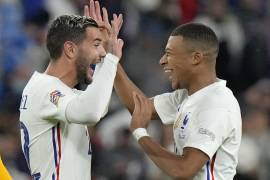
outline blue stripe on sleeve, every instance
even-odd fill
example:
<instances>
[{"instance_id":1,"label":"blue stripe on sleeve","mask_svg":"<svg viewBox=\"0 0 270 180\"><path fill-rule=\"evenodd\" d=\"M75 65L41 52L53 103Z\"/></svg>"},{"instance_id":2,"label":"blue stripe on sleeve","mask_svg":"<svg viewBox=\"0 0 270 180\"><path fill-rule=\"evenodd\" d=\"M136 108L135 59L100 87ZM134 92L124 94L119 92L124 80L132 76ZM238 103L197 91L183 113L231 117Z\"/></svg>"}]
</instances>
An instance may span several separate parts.
<instances>
[{"instance_id":1,"label":"blue stripe on sleeve","mask_svg":"<svg viewBox=\"0 0 270 180\"><path fill-rule=\"evenodd\" d=\"M206 166L207 168L207 180L210 180L209 167L209 161L208 161Z\"/></svg>"},{"instance_id":2,"label":"blue stripe on sleeve","mask_svg":"<svg viewBox=\"0 0 270 180\"><path fill-rule=\"evenodd\" d=\"M21 129L23 130L24 138L23 152L27 162L29 168L30 170L30 166L29 151L29 134L27 129L23 122L20 122L20 129Z\"/></svg>"},{"instance_id":3,"label":"blue stripe on sleeve","mask_svg":"<svg viewBox=\"0 0 270 180\"><path fill-rule=\"evenodd\" d=\"M55 168L57 165L57 153L56 146L55 133L55 127L53 127L52 130L52 136L53 146L54 154Z\"/></svg>"}]
</instances>

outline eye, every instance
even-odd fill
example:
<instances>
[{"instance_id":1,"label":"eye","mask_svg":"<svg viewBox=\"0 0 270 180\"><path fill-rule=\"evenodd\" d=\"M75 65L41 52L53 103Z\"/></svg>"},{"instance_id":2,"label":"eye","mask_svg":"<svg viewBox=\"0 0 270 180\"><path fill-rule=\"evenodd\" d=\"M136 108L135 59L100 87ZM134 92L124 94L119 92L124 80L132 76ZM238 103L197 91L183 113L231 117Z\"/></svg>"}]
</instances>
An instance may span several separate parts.
<instances>
[{"instance_id":1,"label":"eye","mask_svg":"<svg viewBox=\"0 0 270 180\"><path fill-rule=\"evenodd\" d=\"M100 43L95 43L94 45L95 47L99 47L100 45Z\"/></svg>"},{"instance_id":2,"label":"eye","mask_svg":"<svg viewBox=\"0 0 270 180\"><path fill-rule=\"evenodd\" d=\"M94 45L93 43L94 47L98 48L101 44L101 41L98 40L94 41Z\"/></svg>"}]
</instances>

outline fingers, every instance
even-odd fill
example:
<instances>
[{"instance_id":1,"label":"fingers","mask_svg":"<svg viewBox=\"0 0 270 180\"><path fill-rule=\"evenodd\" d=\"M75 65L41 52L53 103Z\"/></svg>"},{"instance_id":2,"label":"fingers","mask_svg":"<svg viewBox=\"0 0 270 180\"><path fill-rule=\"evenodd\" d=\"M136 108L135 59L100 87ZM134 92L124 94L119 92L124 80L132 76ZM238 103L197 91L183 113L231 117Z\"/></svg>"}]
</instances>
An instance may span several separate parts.
<instances>
[{"instance_id":1,"label":"fingers","mask_svg":"<svg viewBox=\"0 0 270 180\"><path fill-rule=\"evenodd\" d=\"M140 105L142 109L141 110L143 114L144 112L144 115L149 116L147 115L152 114L151 111L152 107L151 109L151 101L146 97L141 95L137 95L139 99Z\"/></svg>"},{"instance_id":2,"label":"fingers","mask_svg":"<svg viewBox=\"0 0 270 180\"><path fill-rule=\"evenodd\" d=\"M121 28L123 21L123 17L121 13L118 17L116 14L113 14L113 20L111 21L112 27L112 34L116 37L117 37Z\"/></svg>"},{"instance_id":3,"label":"fingers","mask_svg":"<svg viewBox=\"0 0 270 180\"><path fill-rule=\"evenodd\" d=\"M84 8L84 16L89 17L90 17L89 9L88 5L85 5Z\"/></svg>"},{"instance_id":4,"label":"fingers","mask_svg":"<svg viewBox=\"0 0 270 180\"><path fill-rule=\"evenodd\" d=\"M98 1L95 1L95 10L96 16L98 21L102 21L102 18L100 9L100 5Z\"/></svg>"},{"instance_id":5,"label":"fingers","mask_svg":"<svg viewBox=\"0 0 270 180\"><path fill-rule=\"evenodd\" d=\"M110 23L109 22L108 14L107 9L103 7L102 10L103 16L103 20L107 29L110 29L111 27Z\"/></svg>"},{"instance_id":6,"label":"fingers","mask_svg":"<svg viewBox=\"0 0 270 180\"><path fill-rule=\"evenodd\" d=\"M95 5L93 0L90 0L90 12L89 13L91 18L94 18L92 19L97 20L96 12L95 9Z\"/></svg>"},{"instance_id":7,"label":"fingers","mask_svg":"<svg viewBox=\"0 0 270 180\"><path fill-rule=\"evenodd\" d=\"M115 19L111 20L111 27L112 25L111 34L112 38L115 39L117 38L117 27L116 23L115 16L112 17Z\"/></svg>"},{"instance_id":8,"label":"fingers","mask_svg":"<svg viewBox=\"0 0 270 180\"><path fill-rule=\"evenodd\" d=\"M140 101L137 94L135 93L137 92L133 92L133 98L135 107L134 108L134 112L132 113L138 112L136 111L140 111Z\"/></svg>"},{"instance_id":9,"label":"fingers","mask_svg":"<svg viewBox=\"0 0 270 180\"><path fill-rule=\"evenodd\" d=\"M89 5L88 7L87 4L84 8L84 15L88 17L90 17L99 22L99 25L102 21L103 23L101 24L105 24L105 27L110 30L111 26L109 22L108 14L107 9L103 7L102 10L102 15L101 13L101 9L100 4L98 1L90 0ZM117 36L122 26L123 22L123 16L121 13L118 17L116 14L113 14L113 19L115 22L115 33Z\"/></svg>"},{"instance_id":10,"label":"fingers","mask_svg":"<svg viewBox=\"0 0 270 180\"><path fill-rule=\"evenodd\" d=\"M143 96L138 94L135 92L133 92L133 98L135 106L137 106L137 109L138 107L141 111L145 111L146 109L144 108L148 108L147 103L148 105L148 99ZM118 43L122 43L124 42L120 39L118 39ZM142 108L144 109L141 109Z\"/></svg>"},{"instance_id":11,"label":"fingers","mask_svg":"<svg viewBox=\"0 0 270 180\"><path fill-rule=\"evenodd\" d=\"M120 50L121 52L124 44L124 41L122 39L118 39L118 47Z\"/></svg>"},{"instance_id":12,"label":"fingers","mask_svg":"<svg viewBox=\"0 0 270 180\"><path fill-rule=\"evenodd\" d=\"M123 22L123 16L124 15L120 14L117 19L117 24L119 31L121 29Z\"/></svg>"}]
</instances>

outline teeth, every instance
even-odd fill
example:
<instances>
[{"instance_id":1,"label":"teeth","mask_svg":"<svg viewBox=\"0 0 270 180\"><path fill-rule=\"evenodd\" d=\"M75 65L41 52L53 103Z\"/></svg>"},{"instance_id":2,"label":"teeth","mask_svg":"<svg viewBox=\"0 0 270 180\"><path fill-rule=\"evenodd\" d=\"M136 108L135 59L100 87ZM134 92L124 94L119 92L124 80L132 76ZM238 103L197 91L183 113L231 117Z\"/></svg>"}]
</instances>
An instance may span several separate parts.
<instances>
[{"instance_id":1,"label":"teeth","mask_svg":"<svg viewBox=\"0 0 270 180\"><path fill-rule=\"evenodd\" d=\"M170 70L165 70L165 73L169 73L173 71Z\"/></svg>"}]
</instances>

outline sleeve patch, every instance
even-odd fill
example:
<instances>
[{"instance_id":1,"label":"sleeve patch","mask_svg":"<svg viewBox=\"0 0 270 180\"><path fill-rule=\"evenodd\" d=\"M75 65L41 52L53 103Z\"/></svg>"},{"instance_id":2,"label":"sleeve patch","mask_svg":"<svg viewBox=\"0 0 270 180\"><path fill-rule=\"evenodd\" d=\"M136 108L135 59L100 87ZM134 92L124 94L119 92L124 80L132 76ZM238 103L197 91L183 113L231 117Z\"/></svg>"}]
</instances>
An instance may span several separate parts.
<instances>
[{"instance_id":1,"label":"sleeve patch","mask_svg":"<svg viewBox=\"0 0 270 180\"><path fill-rule=\"evenodd\" d=\"M54 90L54 91L50 93L50 101L57 106L58 104L58 102L61 96L62 97L66 95L62 94L59 90Z\"/></svg>"}]
</instances>

